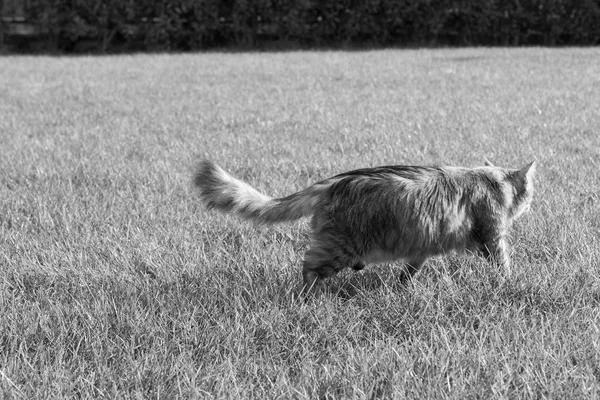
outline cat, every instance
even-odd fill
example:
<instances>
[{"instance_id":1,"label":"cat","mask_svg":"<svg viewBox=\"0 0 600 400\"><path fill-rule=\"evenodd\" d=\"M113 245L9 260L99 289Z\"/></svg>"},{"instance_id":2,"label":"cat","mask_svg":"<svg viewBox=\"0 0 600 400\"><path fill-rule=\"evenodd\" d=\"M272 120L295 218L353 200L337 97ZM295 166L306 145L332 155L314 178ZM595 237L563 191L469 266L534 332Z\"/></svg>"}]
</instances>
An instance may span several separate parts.
<instances>
[{"instance_id":1,"label":"cat","mask_svg":"<svg viewBox=\"0 0 600 400\"><path fill-rule=\"evenodd\" d=\"M508 169L495 166L486 160L485 166L474 168L426 166L385 166L352 170L318 182L301 191L282 198L273 198L259 192L247 184L231 176L213 162L204 160L199 165L193 181L208 208L236 214L246 219L268 224L294 220L312 215L311 225L312 231L310 248L306 251L303 266L304 290L309 291L321 285L322 280L347 267L360 271L368 264L399 260L405 261L404 279L410 279L423 265L429 257L455 251L461 253L468 251L480 254L509 273L510 260L506 238L507 231L515 220L530 208L533 195L533 180L536 169L535 161L519 169Z\"/></svg>"}]
</instances>

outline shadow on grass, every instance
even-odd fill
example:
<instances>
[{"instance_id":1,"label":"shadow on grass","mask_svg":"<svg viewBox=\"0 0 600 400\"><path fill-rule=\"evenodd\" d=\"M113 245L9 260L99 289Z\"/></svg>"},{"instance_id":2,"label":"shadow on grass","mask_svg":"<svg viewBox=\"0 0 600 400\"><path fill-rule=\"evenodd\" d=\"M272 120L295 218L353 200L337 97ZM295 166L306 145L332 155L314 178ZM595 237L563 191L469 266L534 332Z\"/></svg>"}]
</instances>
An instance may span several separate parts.
<instances>
[{"instance_id":1,"label":"shadow on grass","mask_svg":"<svg viewBox=\"0 0 600 400\"><path fill-rule=\"evenodd\" d=\"M349 300L362 294L375 292L383 288L388 288L395 292L404 291L409 289L412 281L407 275L403 266L386 266L384 269L371 267L358 273L350 271L346 272L342 278L340 283L332 288L335 295L341 299L345 300Z\"/></svg>"}]
</instances>

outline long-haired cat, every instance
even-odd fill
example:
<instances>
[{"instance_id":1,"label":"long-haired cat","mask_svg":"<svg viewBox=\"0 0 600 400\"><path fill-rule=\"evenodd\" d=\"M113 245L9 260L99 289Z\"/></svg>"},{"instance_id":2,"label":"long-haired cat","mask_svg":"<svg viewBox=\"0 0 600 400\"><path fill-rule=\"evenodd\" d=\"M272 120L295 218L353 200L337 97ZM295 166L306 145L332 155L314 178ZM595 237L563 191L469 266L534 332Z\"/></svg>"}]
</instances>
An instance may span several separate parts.
<instances>
[{"instance_id":1,"label":"long-haired cat","mask_svg":"<svg viewBox=\"0 0 600 400\"><path fill-rule=\"evenodd\" d=\"M349 171L319 182L301 191L282 198L273 198L258 192L247 184L231 176L211 161L204 161L199 164L194 181L206 206L262 223L273 223L295 220L305 216L312 216L311 225L312 229L311 244L303 263L304 289L309 290L323 279L347 267L359 270L368 264L402 259L407 263L405 276L410 277L421 268L428 257L455 251L462 252L469 250L480 254L508 271L510 262L505 236L513 221L529 208L532 200L535 161L519 169L509 169L497 167L486 161L486 166L475 168L423 166L386 166Z\"/></svg>"}]
</instances>

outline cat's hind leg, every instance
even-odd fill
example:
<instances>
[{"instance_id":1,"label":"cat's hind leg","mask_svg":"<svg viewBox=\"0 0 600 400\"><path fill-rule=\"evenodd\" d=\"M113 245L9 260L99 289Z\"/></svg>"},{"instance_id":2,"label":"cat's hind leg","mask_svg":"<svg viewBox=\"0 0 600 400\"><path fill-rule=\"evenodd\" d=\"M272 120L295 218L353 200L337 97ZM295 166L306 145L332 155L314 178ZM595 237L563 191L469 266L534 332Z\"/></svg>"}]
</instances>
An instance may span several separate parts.
<instances>
[{"instance_id":1,"label":"cat's hind leg","mask_svg":"<svg viewBox=\"0 0 600 400\"><path fill-rule=\"evenodd\" d=\"M403 272L400 279L402 283L406 283L407 281L411 280L414 275L418 272L425 262L427 258L425 257L416 257L410 259L405 263Z\"/></svg>"},{"instance_id":2,"label":"cat's hind leg","mask_svg":"<svg viewBox=\"0 0 600 400\"><path fill-rule=\"evenodd\" d=\"M324 279L330 277L345 268L350 267L356 270L364 268L364 264L354 255L347 248L332 246L331 243L317 243L306 252L303 264L304 292L318 291Z\"/></svg>"},{"instance_id":3,"label":"cat's hind leg","mask_svg":"<svg viewBox=\"0 0 600 400\"><path fill-rule=\"evenodd\" d=\"M362 270L367 266L361 261L359 261L350 267L355 271L359 271Z\"/></svg>"}]
</instances>

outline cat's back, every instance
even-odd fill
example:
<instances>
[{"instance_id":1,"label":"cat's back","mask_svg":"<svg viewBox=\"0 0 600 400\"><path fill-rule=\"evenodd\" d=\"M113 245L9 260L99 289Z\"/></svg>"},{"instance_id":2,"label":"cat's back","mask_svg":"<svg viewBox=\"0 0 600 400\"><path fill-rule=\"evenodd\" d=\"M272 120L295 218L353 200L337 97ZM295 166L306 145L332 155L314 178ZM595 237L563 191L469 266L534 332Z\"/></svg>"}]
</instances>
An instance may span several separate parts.
<instances>
[{"instance_id":1,"label":"cat's back","mask_svg":"<svg viewBox=\"0 0 600 400\"><path fill-rule=\"evenodd\" d=\"M317 184L327 186L324 201L343 202L345 206L359 204L365 205L364 201L368 199L370 205L390 203L389 205L395 204L399 201L406 201L410 203L417 201L421 202L425 199L429 199L428 203L435 208L446 205L451 201L457 201L463 194L467 186L475 184L469 176L469 169L460 167L420 166L396 165L358 169L342 173Z\"/></svg>"},{"instance_id":2,"label":"cat's back","mask_svg":"<svg viewBox=\"0 0 600 400\"><path fill-rule=\"evenodd\" d=\"M440 189L444 188L455 189L459 186L468 185L476 180L477 173L472 169L461 167L396 165L357 169L342 173L326 180L332 184L369 186L378 187L382 187L391 190L400 188L417 190L435 187Z\"/></svg>"},{"instance_id":3,"label":"cat's back","mask_svg":"<svg viewBox=\"0 0 600 400\"><path fill-rule=\"evenodd\" d=\"M358 180L371 179L379 179L383 180L394 179L419 180L436 176L436 175L444 173L445 167L431 166L391 165L393 166L382 166L352 170L337 175L329 179L335 179L354 178Z\"/></svg>"}]
</instances>

